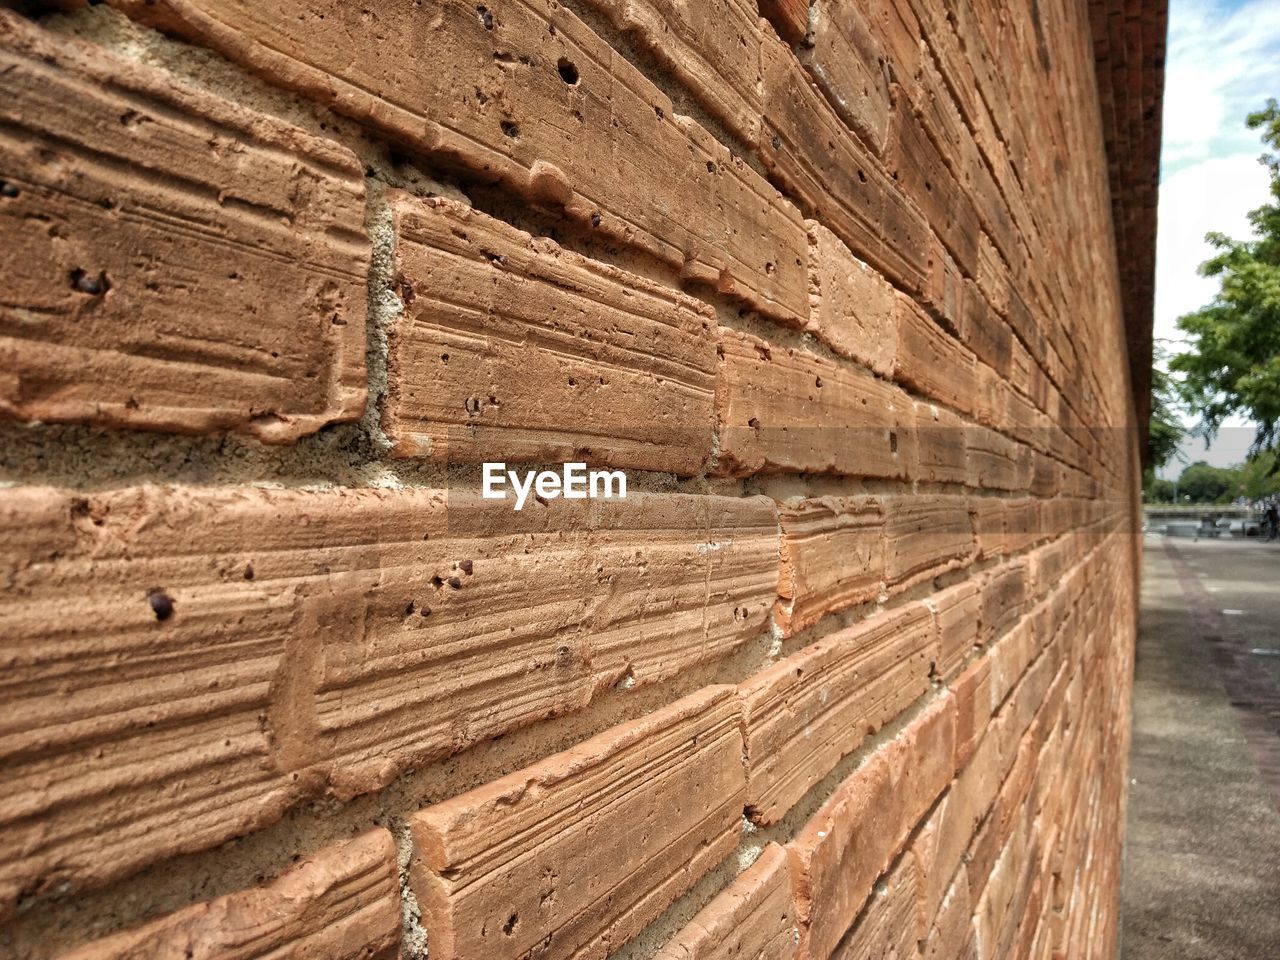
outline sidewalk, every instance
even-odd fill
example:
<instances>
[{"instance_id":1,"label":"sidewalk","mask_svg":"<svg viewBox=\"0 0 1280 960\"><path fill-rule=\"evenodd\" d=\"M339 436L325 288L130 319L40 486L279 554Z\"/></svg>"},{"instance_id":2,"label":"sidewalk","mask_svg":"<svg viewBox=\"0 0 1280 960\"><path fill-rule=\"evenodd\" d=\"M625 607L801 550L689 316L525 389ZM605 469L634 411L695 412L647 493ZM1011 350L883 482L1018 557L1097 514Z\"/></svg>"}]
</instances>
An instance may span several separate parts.
<instances>
[{"instance_id":1,"label":"sidewalk","mask_svg":"<svg viewBox=\"0 0 1280 960\"><path fill-rule=\"evenodd\" d=\"M1160 536L1147 538L1142 617L1138 644L1125 867L1122 894L1122 955L1125 960L1275 960L1280 954L1280 797L1276 790L1280 741L1273 709L1280 689L1280 657L1254 652L1280 649L1280 549L1256 542L1175 540L1172 557Z\"/></svg>"}]
</instances>

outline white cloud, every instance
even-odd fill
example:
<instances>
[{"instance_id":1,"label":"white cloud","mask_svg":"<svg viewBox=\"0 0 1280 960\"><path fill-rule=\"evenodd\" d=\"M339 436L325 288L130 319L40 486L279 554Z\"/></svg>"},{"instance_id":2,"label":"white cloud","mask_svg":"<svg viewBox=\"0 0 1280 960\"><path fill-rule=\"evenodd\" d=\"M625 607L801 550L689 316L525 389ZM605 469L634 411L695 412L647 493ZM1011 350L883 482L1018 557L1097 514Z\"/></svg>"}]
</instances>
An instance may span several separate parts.
<instances>
[{"instance_id":1,"label":"white cloud","mask_svg":"<svg viewBox=\"0 0 1280 960\"><path fill-rule=\"evenodd\" d=\"M1212 249L1203 238L1211 230L1242 239L1250 235L1247 213L1267 201L1269 180L1267 169L1257 162L1256 153L1205 159L1166 178L1160 186L1156 276L1155 337L1182 340L1175 319L1208 303L1219 289L1217 280L1199 276L1198 266L1212 255Z\"/></svg>"},{"instance_id":2,"label":"white cloud","mask_svg":"<svg viewBox=\"0 0 1280 960\"><path fill-rule=\"evenodd\" d=\"M1164 117L1164 168L1167 176L1208 157L1250 152L1256 156L1260 151L1256 133L1244 127L1245 115L1263 105L1267 97L1280 95L1280 4L1273 0L1228 3L1223 0L1175 0L1171 5Z\"/></svg>"}]
</instances>

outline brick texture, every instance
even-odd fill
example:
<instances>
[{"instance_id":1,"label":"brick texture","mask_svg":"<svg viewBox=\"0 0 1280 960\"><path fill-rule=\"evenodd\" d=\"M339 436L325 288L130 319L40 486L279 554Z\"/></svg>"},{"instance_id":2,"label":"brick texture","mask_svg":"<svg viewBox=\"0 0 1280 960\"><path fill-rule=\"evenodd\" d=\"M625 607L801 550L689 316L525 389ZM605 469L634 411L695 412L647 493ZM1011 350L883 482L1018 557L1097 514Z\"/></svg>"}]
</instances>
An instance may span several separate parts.
<instances>
[{"instance_id":1,"label":"brick texture","mask_svg":"<svg viewBox=\"0 0 1280 960\"><path fill-rule=\"evenodd\" d=\"M436 957L520 957L534 950L550 958L601 954L609 943L625 942L736 846L744 783L741 738L730 688L712 688L494 783L422 811L409 821L420 858L414 869L414 885Z\"/></svg>"},{"instance_id":2,"label":"brick texture","mask_svg":"<svg viewBox=\"0 0 1280 960\"><path fill-rule=\"evenodd\" d=\"M105 938L66 955L69 960L121 960L139 957L185 956L205 960L228 960L247 956L328 957L340 960L392 960L400 956L400 905L392 835L380 829L325 848L265 886L225 896L177 912L132 931Z\"/></svg>"},{"instance_id":3,"label":"brick texture","mask_svg":"<svg viewBox=\"0 0 1280 960\"><path fill-rule=\"evenodd\" d=\"M278 444L360 415L365 401L364 336L369 242L364 233L364 182L350 150L82 43L48 37L8 11L0 11L0 68L5 76L2 119L9 132L0 143L6 194L0 206L0 244L8 287L0 317L0 413L11 418L150 428L190 434L232 429Z\"/></svg>"}]
</instances>

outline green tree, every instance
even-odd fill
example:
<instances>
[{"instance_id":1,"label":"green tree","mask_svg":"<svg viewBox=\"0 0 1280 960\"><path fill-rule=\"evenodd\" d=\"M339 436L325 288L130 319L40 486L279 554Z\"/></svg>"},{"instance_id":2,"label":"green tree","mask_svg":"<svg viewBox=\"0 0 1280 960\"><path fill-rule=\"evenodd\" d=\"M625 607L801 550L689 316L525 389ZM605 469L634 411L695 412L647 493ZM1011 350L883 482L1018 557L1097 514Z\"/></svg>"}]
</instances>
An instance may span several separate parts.
<instances>
[{"instance_id":1,"label":"green tree","mask_svg":"<svg viewBox=\"0 0 1280 960\"><path fill-rule=\"evenodd\" d=\"M1176 491L1176 487L1173 481L1151 476L1144 486L1144 503L1173 503Z\"/></svg>"},{"instance_id":2,"label":"green tree","mask_svg":"<svg viewBox=\"0 0 1280 960\"><path fill-rule=\"evenodd\" d=\"M1266 152L1260 160L1270 169L1272 201L1251 212L1250 220L1257 236L1247 241L1233 240L1217 232L1206 237L1217 253L1200 267L1202 275L1219 278L1221 289L1211 304L1179 319L1178 326L1189 335L1191 349L1172 358L1170 369L1182 375L1181 391L1189 406L1202 414L1201 432L1211 439L1228 416L1239 414L1250 418L1258 425L1253 450L1275 450L1280 440L1280 152ZM1264 110L1251 114L1246 121L1250 129L1262 129L1261 139L1273 151L1280 151L1280 105L1272 98Z\"/></svg>"},{"instance_id":3,"label":"green tree","mask_svg":"<svg viewBox=\"0 0 1280 960\"><path fill-rule=\"evenodd\" d=\"M1152 399L1148 440L1147 474L1144 478L1144 484L1148 485L1155 480L1155 472L1166 465L1177 455L1179 445L1186 433L1179 411L1179 386L1166 368L1169 359L1167 351L1157 343L1153 360L1151 384Z\"/></svg>"},{"instance_id":4,"label":"green tree","mask_svg":"<svg viewBox=\"0 0 1280 960\"><path fill-rule=\"evenodd\" d=\"M1280 472L1277 468L1277 454L1273 451L1264 451L1249 458L1242 469L1243 494L1250 500L1266 500L1280 495Z\"/></svg>"},{"instance_id":5,"label":"green tree","mask_svg":"<svg viewBox=\"0 0 1280 960\"><path fill-rule=\"evenodd\" d=\"M1203 461L1198 461L1188 466L1182 473L1177 484L1179 498L1187 498L1194 503L1227 503L1243 494L1243 482L1242 473L1239 469L1214 467Z\"/></svg>"}]
</instances>

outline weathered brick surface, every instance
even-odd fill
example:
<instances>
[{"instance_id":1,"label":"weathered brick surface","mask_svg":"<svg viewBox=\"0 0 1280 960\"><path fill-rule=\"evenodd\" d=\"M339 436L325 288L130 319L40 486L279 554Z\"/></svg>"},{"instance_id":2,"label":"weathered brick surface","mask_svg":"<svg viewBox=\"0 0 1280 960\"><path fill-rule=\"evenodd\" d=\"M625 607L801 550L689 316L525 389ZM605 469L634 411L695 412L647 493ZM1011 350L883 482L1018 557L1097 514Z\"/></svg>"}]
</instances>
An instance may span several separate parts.
<instances>
[{"instance_id":1,"label":"weathered brick surface","mask_svg":"<svg viewBox=\"0 0 1280 960\"><path fill-rule=\"evenodd\" d=\"M891 108L890 84L885 54L869 16L848 0L815 0L810 11L811 31L802 52L806 67L840 118L878 155L884 152L889 135Z\"/></svg>"},{"instance_id":2,"label":"weathered brick surface","mask_svg":"<svg viewBox=\"0 0 1280 960\"><path fill-rule=\"evenodd\" d=\"M886 958L906 958L914 956L917 948L917 918L916 907L917 865L912 857L903 856L872 895L862 915L831 956L833 960L882 960Z\"/></svg>"},{"instance_id":3,"label":"weathered brick surface","mask_svg":"<svg viewBox=\"0 0 1280 960\"><path fill-rule=\"evenodd\" d=\"M329 845L263 887L228 895L184 909L133 930L102 939L65 955L66 960L120 960L143 957L186 957L201 960L232 960L245 957L323 957L335 960L393 960L400 956L400 899L394 842L388 830L375 829L346 842Z\"/></svg>"},{"instance_id":4,"label":"weathered brick surface","mask_svg":"<svg viewBox=\"0 0 1280 960\"><path fill-rule=\"evenodd\" d=\"M894 364L894 378L917 391L962 413L971 413L975 401L976 380L973 356L953 337L939 327L916 306L905 298L900 297L897 318L898 341Z\"/></svg>"},{"instance_id":5,"label":"weathered brick surface","mask_svg":"<svg viewBox=\"0 0 1280 960\"><path fill-rule=\"evenodd\" d=\"M390 333L389 394L383 406L384 426L397 454L457 462L586 460L616 466L697 474L711 454L715 364L714 312L695 300L631 274L566 251L452 201L401 196L394 198L397 284L405 311Z\"/></svg>"},{"instance_id":6,"label":"weathered brick surface","mask_svg":"<svg viewBox=\"0 0 1280 960\"><path fill-rule=\"evenodd\" d=\"M969 580L934 594L928 601L935 613L940 635L940 658L937 671L943 676L950 676L973 649L978 641L981 604L981 592L977 584Z\"/></svg>"},{"instance_id":7,"label":"weathered brick surface","mask_svg":"<svg viewBox=\"0 0 1280 960\"><path fill-rule=\"evenodd\" d=\"M888 613L823 638L744 682L739 689L743 704L748 774L748 800L753 819L766 823L775 822L815 784L824 778L843 757L855 751L866 736L874 733L928 690L930 669L937 656L937 631L928 610L919 604Z\"/></svg>"},{"instance_id":8,"label":"weathered brick surface","mask_svg":"<svg viewBox=\"0 0 1280 960\"><path fill-rule=\"evenodd\" d=\"M5 899L66 880L100 882L174 852L203 848L274 819L298 798L325 786L344 796L380 787L405 768L591 701L594 690L625 678L647 684L726 653L765 627L777 581L777 521L764 499L642 496L523 513L439 491L244 491L174 492L152 487L88 496L30 487L0 493L9 599L0 613L9 647L8 701L16 705L3 727L6 850L1 871ZM80 598L94 626L47 614L66 595Z\"/></svg>"},{"instance_id":9,"label":"weathered brick surface","mask_svg":"<svg viewBox=\"0 0 1280 960\"><path fill-rule=\"evenodd\" d=\"M766 845L757 860L698 913L656 956L655 960L735 960L746 956L756 960L789 960L797 955L797 941L788 858L785 850L774 842Z\"/></svg>"},{"instance_id":10,"label":"weathered brick surface","mask_svg":"<svg viewBox=\"0 0 1280 960\"><path fill-rule=\"evenodd\" d=\"M810 314L805 329L843 357L856 361L885 377L891 376L897 348L896 298L892 287L872 269L855 258L844 244L829 230L815 221L807 221L810 256Z\"/></svg>"},{"instance_id":11,"label":"weathered brick surface","mask_svg":"<svg viewBox=\"0 0 1280 960\"><path fill-rule=\"evenodd\" d=\"M721 329L717 401L719 424L719 473L734 475L788 471L904 478L909 462L908 451L915 410L907 395L867 373L800 350L773 345L753 335Z\"/></svg>"},{"instance_id":12,"label":"weathered brick surface","mask_svg":"<svg viewBox=\"0 0 1280 960\"><path fill-rule=\"evenodd\" d=\"M784 633L793 633L808 627L827 614L861 603L878 599L884 579L884 511L878 498L816 498L782 506L779 515L782 533L778 598L773 620Z\"/></svg>"},{"instance_id":13,"label":"weathered brick surface","mask_svg":"<svg viewBox=\"0 0 1280 960\"><path fill-rule=\"evenodd\" d=\"M863 908L877 877L889 867L912 829L947 784L954 770L954 705L948 697L935 702L885 747L875 753L853 773L789 845L799 914L803 928L802 943L810 956L830 956L845 932Z\"/></svg>"},{"instance_id":14,"label":"weathered brick surface","mask_svg":"<svg viewBox=\"0 0 1280 960\"><path fill-rule=\"evenodd\" d=\"M533 201L558 207L569 217L605 235L632 244L679 268L682 274L744 297L759 309L782 318L805 315L804 234L800 216L772 187L692 121L676 116L668 97L561 4L541 1L496 3L479 11L471 1L441 0L429 20L417 4L399 2L365 10L337 0L289 0L266 7L243 0L116 0L128 13L206 44L275 82L308 95L418 150L425 151L483 181L500 183ZM376 55L352 57L352 45L379 48Z\"/></svg>"},{"instance_id":15,"label":"weathered brick surface","mask_svg":"<svg viewBox=\"0 0 1280 960\"><path fill-rule=\"evenodd\" d=\"M754 143L758 134L761 110L759 63L761 31L757 4L751 0L714 0L692 4L674 0L587 0L588 5L607 17L612 25L636 40L665 66L710 114L747 143Z\"/></svg>"},{"instance_id":16,"label":"weathered brick surface","mask_svg":"<svg viewBox=\"0 0 1280 960\"><path fill-rule=\"evenodd\" d=\"M364 339L369 242L364 232L364 183L353 153L273 118L171 80L166 74L69 39L51 37L9 11L0 11L0 116L7 131L0 143L5 192L0 208L0 259L7 287L0 315L0 414L10 418L135 427L190 433L232 429L280 444L361 414L365 400Z\"/></svg>"},{"instance_id":17,"label":"weathered brick surface","mask_svg":"<svg viewBox=\"0 0 1280 960\"><path fill-rule=\"evenodd\" d=\"M868 149L859 143L816 87L789 47L775 37L765 36L763 47L764 120L759 141L762 162L795 198L846 243L855 255L881 270L893 282L911 291L922 289L927 273L928 227L923 217L902 194Z\"/></svg>"},{"instance_id":18,"label":"weathered brick surface","mask_svg":"<svg viewBox=\"0 0 1280 960\"><path fill-rule=\"evenodd\" d=\"M955 496L922 495L913 497L892 497L885 500L885 575L887 583L900 590L962 565L973 558L976 551L972 524L966 498Z\"/></svg>"},{"instance_id":19,"label":"weathered brick surface","mask_svg":"<svg viewBox=\"0 0 1280 960\"><path fill-rule=\"evenodd\" d=\"M571 750L418 813L408 821L419 854L411 875L435 957L521 957L533 950L546 957L601 956L630 939L736 846L743 802L742 742L731 688L712 687L660 711L600 735Z\"/></svg>"}]
</instances>

